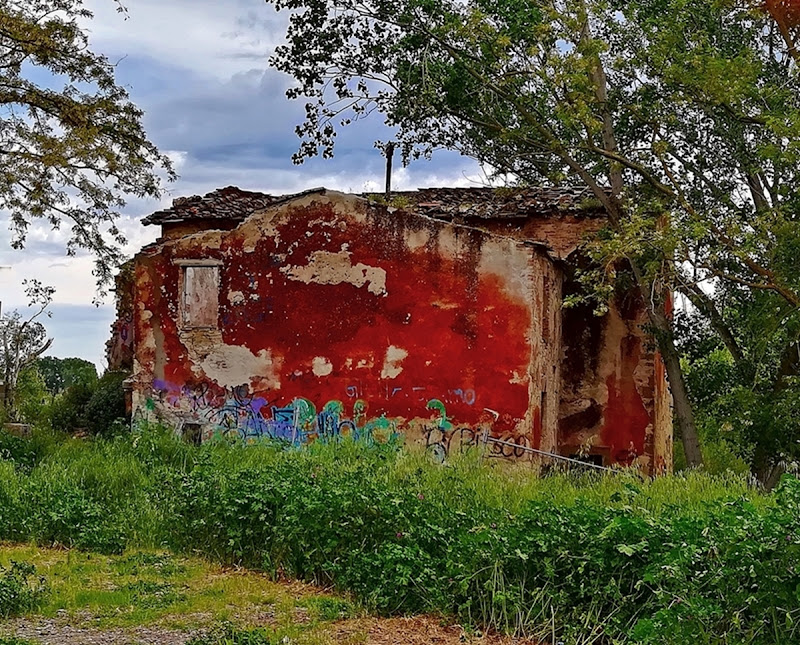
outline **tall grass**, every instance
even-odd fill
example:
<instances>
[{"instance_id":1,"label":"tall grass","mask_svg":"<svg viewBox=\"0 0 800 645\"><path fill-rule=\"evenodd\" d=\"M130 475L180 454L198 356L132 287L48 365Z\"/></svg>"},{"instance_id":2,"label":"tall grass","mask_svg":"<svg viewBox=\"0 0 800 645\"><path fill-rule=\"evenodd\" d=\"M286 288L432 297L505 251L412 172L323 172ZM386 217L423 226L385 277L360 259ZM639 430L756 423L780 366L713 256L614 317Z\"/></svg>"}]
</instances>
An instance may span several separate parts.
<instances>
[{"instance_id":1,"label":"tall grass","mask_svg":"<svg viewBox=\"0 0 800 645\"><path fill-rule=\"evenodd\" d=\"M131 546L163 546L350 590L367 605L383 613L442 612L482 626L572 643L638 642L643 643L773 643L800 640L800 484L788 477L775 494L762 494L736 476L709 476L698 472L646 481L634 474L560 473L537 479L530 471L468 454L441 467L396 446L367 446L348 441L288 450L277 444L246 445L219 440L195 448L182 443L160 428L149 428L133 436L95 442L35 439L33 455L19 443L0 460L0 539L27 540L112 552Z\"/></svg>"}]
</instances>

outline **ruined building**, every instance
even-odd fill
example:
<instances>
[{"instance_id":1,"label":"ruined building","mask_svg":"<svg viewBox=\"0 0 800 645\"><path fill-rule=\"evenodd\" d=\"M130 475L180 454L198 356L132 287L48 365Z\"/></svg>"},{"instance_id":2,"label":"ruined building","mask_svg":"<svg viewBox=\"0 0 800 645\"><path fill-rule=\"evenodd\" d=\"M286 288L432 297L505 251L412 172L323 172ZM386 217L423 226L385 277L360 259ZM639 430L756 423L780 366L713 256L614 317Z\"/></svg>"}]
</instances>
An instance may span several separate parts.
<instances>
[{"instance_id":1,"label":"ruined building","mask_svg":"<svg viewBox=\"0 0 800 645\"><path fill-rule=\"evenodd\" d=\"M604 226L603 213L580 189L425 189L377 201L320 189L281 198L227 187L204 196L177 199L171 208L149 215L143 223L162 227L159 241L142 249L118 280L118 319L108 351L112 367L129 368L133 417L158 417L196 441L221 431L250 439L270 437L298 444L346 434L372 442L402 436L407 443L419 442L440 459L483 440L492 456L527 457L527 448L587 458L600 465L635 464L648 474L671 468L671 404L662 366L643 328L644 306L633 293L618 293L605 316L596 316L590 306L561 307L565 296L576 293L575 270L584 236Z\"/></svg>"}]
</instances>

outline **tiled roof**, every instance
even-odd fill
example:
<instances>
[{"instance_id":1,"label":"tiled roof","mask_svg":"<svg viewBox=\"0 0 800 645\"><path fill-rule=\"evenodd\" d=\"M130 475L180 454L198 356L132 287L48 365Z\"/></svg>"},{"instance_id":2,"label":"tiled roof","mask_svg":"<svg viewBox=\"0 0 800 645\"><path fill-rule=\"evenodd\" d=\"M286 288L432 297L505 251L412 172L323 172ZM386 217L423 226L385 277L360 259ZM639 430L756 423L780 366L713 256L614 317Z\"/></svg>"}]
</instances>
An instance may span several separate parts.
<instances>
[{"instance_id":1,"label":"tiled roof","mask_svg":"<svg viewBox=\"0 0 800 645\"><path fill-rule=\"evenodd\" d=\"M166 223L197 219L229 219L240 221L257 211L265 208L282 198L262 193L243 190L232 186L213 191L203 196L180 197L173 200L173 204L171 208L158 211L146 217L141 222L146 225Z\"/></svg>"},{"instance_id":2,"label":"tiled roof","mask_svg":"<svg viewBox=\"0 0 800 645\"><path fill-rule=\"evenodd\" d=\"M428 188L415 191L393 192L388 200L381 194L363 195L374 201L439 218L465 217L494 218L522 218L535 215L576 214L587 216L603 216L603 210L588 188ZM169 223L197 219L223 219L242 221L255 212L302 195L323 190L315 189L292 195L277 196L244 190L231 186L201 196L181 197L175 199L171 208L155 212L141 220L145 225Z\"/></svg>"},{"instance_id":3,"label":"tiled roof","mask_svg":"<svg viewBox=\"0 0 800 645\"><path fill-rule=\"evenodd\" d=\"M388 200L375 194L374 199L401 208L438 218L471 217L490 219L502 219L559 214L570 214L586 216L604 216L604 210L589 188L575 187L549 188L533 187L529 188L430 188L413 191L393 193Z\"/></svg>"}]
</instances>

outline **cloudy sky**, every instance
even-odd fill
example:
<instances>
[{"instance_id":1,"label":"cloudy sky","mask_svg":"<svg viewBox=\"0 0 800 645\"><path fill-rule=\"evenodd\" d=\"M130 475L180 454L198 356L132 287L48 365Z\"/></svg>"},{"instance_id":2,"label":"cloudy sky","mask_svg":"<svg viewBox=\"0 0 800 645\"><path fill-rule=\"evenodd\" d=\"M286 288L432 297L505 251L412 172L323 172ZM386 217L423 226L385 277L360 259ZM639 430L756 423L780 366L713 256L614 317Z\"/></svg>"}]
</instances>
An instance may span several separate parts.
<instances>
[{"instance_id":1,"label":"cloudy sky","mask_svg":"<svg viewBox=\"0 0 800 645\"><path fill-rule=\"evenodd\" d=\"M381 189L384 160L373 147L374 140L388 138L378 118L340 133L335 159L293 166L290 157L298 146L293 127L302 120L303 103L286 100L284 93L292 80L269 68L268 57L283 38L285 19L262 0L127 0L128 19L116 12L113 0L85 0L95 17L88 25L92 48L117 63L118 81L127 87L134 102L146 111L145 124L150 138L174 160L180 176L162 200L129 202L121 226L130 242L125 251L130 255L157 236L155 229L138 224L143 216L167 204L176 196L201 194L229 185L276 194L288 193L319 186L354 192ZM90 256L65 257L64 234L41 227L32 228L25 251L11 250L6 222L0 222L0 267L0 298L4 311L25 306L21 283L25 278L37 278L56 288L51 319L44 321L54 341L50 354L59 357L78 356L94 361L101 369L105 364L103 347L114 315L111 301L97 308L91 304L95 293ZM482 176L476 164L456 154L442 152L430 162L420 161L394 174L395 189L450 185L457 186L477 185Z\"/></svg>"}]
</instances>

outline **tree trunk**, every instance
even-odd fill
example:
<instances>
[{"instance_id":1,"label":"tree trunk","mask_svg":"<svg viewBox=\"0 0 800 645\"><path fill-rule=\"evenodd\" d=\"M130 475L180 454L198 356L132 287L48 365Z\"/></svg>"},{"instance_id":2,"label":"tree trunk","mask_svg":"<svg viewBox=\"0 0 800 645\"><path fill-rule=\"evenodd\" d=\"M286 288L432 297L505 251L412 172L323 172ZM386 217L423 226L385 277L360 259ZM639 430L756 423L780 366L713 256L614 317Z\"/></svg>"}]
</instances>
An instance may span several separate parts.
<instances>
[{"instance_id":1,"label":"tree trunk","mask_svg":"<svg viewBox=\"0 0 800 645\"><path fill-rule=\"evenodd\" d=\"M680 363L680 357L675 346L672 324L668 318L661 293L656 291L655 303L651 298L653 284L645 279L635 259L630 259L630 263L642 298L646 306L655 337L665 365L673 400L674 420L682 439L687 463L690 467L702 467L703 461L691 403ZM600 56L596 55L590 76L595 88L597 102L596 111L602 118L602 137L605 150L611 153L617 153L619 149L616 136L612 111L609 106L607 76ZM595 194L605 205L613 226L618 229L624 210L621 204L625 184L622 167L614 162L610 162L608 168L612 197L607 199L597 183L590 184ZM592 41L588 7L585 1L581 3L583 26L581 37L586 42Z\"/></svg>"},{"instance_id":2,"label":"tree trunk","mask_svg":"<svg viewBox=\"0 0 800 645\"><path fill-rule=\"evenodd\" d=\"M688 467L703 467L703 458L693 413L685 381L680 363L680 358L671 337L668 342L663 342L660 338L662 334L659 330L658 334L659 338L658 343L666 369L673 400L674 421L680 435Z\"/></svg>"},{"instance_id":3,"label":"tree trunk","mask_svg":"<svg viewBox=\"0 0 800 645\"><path fill-rule=\"evenodd\" d=\"M9 421L16 421L17 419L15 401L15 396L17 380L15 374L8 374L6 380L4 381L3 406Z\"/></svg>"},{"instance_id":4,"label":"tree trunk","mask_svg":"<svg viewBox=\"0 0 800 645\"><path fill-rule=\"evenodd\" d=\"M703 459L700 444L688 391L680 362L680 356L675 346L672 326L665 312L652 304L648 298L649 291L641 276L638 267L634 266L634 271L647 307L649 318L654 331L654 335L665 366L673 400L673 418L682 442L688 467L703 467Z\"/></svg>"}]
</instances>

